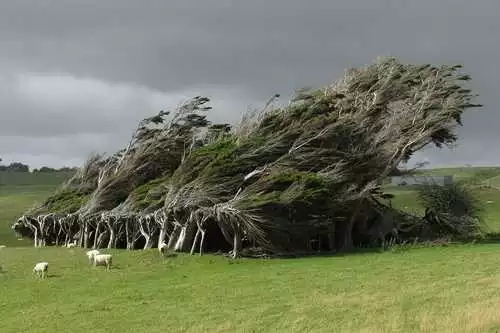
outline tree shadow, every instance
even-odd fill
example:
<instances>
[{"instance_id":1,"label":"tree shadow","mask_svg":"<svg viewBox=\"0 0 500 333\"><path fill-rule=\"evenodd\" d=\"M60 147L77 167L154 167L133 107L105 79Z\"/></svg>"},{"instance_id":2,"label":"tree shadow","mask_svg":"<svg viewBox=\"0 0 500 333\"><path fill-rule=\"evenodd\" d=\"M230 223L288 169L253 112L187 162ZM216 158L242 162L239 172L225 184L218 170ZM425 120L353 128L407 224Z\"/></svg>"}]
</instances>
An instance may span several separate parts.
<instances>
[{"instance_id":1,"label":"tree shadow","mask_svg":"<svg viewBox=\"0 0 500 333\"><path fill-rule=\"evenodd\" d=\"M166 253L165 253L161 256L166 259L174 258L178 257L178 254L174 252L168 252Z\"/></svg>"},{"instance_id":2,"label":"tree shadow","mask_svg":"<svg viewBox=\"0 0 500 333\"><path fill-rule=\"evenodd\" d=\"M107 270L105 266L95 266L91 265L88 267L92 270L101 270L105 271ZM124 269L123 266L119 265L115 265L113 263L110 267L110 271L115 270L120 270Z\"/></svg>"},{"instance_id":3,"label":"tree shadow","mask_svg":"<svg viewBox=\"0 0 500 333\"><path fill-rule=\"evenodd\" d=\"M47 273L46 278L58 278L62 276L63 275L59 274L49 273L51 274L48 274Z\"/></svg>"},{"instance_id":4,"label":"tree shadow","mask_svg":"<svg viewBox=\"0 0 500 333\"><path fill-rule=\"evenodd\" d=\"M320 257L344 257L349 256L364 255L372 253L381 253L385 252L389 250L389 248L377 247L365 247L361 248L355 248L351 250L347 251L331 251L309 252L278 253L271 254L265 255L251 256L244 256L244 258L263 259L295 259Z\"/></svg>"},{"instance_id":5,"label":"tree shadow","mask_svg":"<svg viewBox=\"0 0 500 333\"><path fill-rule=\"evenodd\" d=\"M500 233L488 233L484 238L472 241L474 242L472 243L479 244L499 244L500 242ZM468 242L471 243L473 242Z\"/></svg>"}]
</instances>

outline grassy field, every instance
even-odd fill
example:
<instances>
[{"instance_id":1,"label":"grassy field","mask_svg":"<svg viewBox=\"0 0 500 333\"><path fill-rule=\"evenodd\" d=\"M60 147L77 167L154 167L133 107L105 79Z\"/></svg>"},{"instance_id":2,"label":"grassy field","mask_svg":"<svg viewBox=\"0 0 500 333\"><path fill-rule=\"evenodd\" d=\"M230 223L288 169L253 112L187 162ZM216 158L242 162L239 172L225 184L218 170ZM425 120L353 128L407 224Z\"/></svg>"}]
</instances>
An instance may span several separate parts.
<instances>
[{"instance_id":1,"label":"grassy field","mask_svg":"<svg viewBox=\"0 0 500 333\"><path fill-rule=\"evenodd\" d=\"M448 168L425 170L419 172L423 175L432 175L436 176L449 175L453 175L455 181L467 183L476 187L474 191L476 197L484 210L483 216L484 222L489 231L494 232L500 232L500 167L464 167L462 168ZM412 212L422 213L424 209L418 201L416 196L416 192L410 188L398 187L387 185L386 192L396 195L392 202L393 206Z\"/></svg>"},{"instance_id":2,"label":"grassy field","mask_svg":"<svg viewBox=\"0 0 500 333\"><path fill-rule=\"evenodd\" d=\"M11 246L18 245L26 245L26 241L19 241L9 228L9 224L13 223L22 213L31 207L37 202L41 202L51 194L53 193L57 186L70 177L71 173L33 173L11 172L0 172L0 244Z\"/></svg>"},{"instance_id":3,"label":"grassy field","mask_svg":"<svg viewBox=\"0 0 500 333\"><path fill-rule=\"evenodd\" d=\"M500 332L500 258L498 245L463 245L438 248L413 249L408 251L300 259L260 260L239 260L235 262L216 256L190 257L184 255L168 259L160 258L156 251L112 251L117 267L108 272L101 268L90 268L82 249L46 248L5 248L0 250L0 259L5 271L0 274L0 306L2 333L36 332L121 332L335 332ZM50 262L49 277L43 281L31 276L31 268L40 259Z\"/></svg>"},{"instance_id":4,"label":"grassy field","mask_svg":"<svg viewBox=\"0 0 500 333\"><path fill-rule=\"evenodd\" d=\"M41 200L57 186L39 179L35 185L18 185L11 181L0 195L0 243L9 246L0 250L0 333L35 332L152 332L456 332L500 332L500 255L500 244L475 244L428 248L398 249L382 253L368 253L339 256L296 259L251 260L243 259L234 261L214 256L192 257L185 255L162 259L156 251L136 251L112 250L115 267L110 271L90 267L82 249L14 247L23 243L11 238L7 225L35 200ZM480 188L476 194L485 204L485 219L499 231L500 192L494 188ZM398 188L388 188L397 195L392 204L417 210L421 209L412 191ZM500 174L473 168L469 168L457 178L475 183L487 182ZM44 281L33 277L31 271L34 264L43 260L49 262L49 277ZM449 172L454 174L453 170L434 170L429 172Z\"/></svg>"}]
</instances>

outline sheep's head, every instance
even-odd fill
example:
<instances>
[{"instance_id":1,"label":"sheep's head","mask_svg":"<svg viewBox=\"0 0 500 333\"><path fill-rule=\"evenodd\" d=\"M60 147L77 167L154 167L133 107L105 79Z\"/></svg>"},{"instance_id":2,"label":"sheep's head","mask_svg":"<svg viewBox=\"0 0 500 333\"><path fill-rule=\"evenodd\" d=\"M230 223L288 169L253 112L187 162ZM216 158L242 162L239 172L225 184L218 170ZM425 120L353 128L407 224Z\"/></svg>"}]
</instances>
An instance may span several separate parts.
<instances>
[{"instance_id":1,"label":"sheep's head","mask_svg":"<svg viewBox=\"0 0 500 333\"><path fill-rule=\"evenodd\" d=\"M24 215L18 219L12 226L12 229L18 236L23 237L28 237L32 238L34 236L34 232L33 228L32 223L34 219L25 215Z\"/></svg>"},{"instance_id":2,"label":"sheep's head","mask_svg":"<svg viewBox=\"0 0 500 333\"><path fill-rule=\"evenodd\" d=\"M98 250L89 250L91 251L87 251L86 254L90 260L93 260L94 256L100 253L99 252Z\"/></svg>"}]
</instances>

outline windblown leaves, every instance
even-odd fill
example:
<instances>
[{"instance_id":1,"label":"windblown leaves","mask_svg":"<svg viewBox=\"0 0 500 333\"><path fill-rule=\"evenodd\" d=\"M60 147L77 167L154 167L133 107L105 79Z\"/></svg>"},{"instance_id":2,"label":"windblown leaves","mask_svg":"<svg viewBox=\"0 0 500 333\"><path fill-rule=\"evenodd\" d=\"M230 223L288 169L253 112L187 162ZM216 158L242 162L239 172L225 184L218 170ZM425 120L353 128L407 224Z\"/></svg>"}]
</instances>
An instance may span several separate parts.
<instances>
[{"instance_id":1,"label":"windblown leaves","mask_svg":"<svg viewBox=\"0 0 500 333\"><path fill-rule=\"evenodd\" d=\"M151 200L151 208L161 202L172 219L213 219L229 232L239 229L250 238L290 248L302 246L311 234L317 234L321 228L335 228L340 221L356 220L356 209L360 202L377 194L381 181L402 162L407 161L413 153L432 143L439 147L456 142L456 127L462 125L462 114L467 109L481 106L473 103L475 96L464 84L471 77L460 72L461 66L403 64L395 58L378 58L373 64L346 71L341 79L322 89L300 91L290 104L281 108L272 108L271 103L276 97L271 98L262 111L244 115L239 125L232 130L227 124L211 124L206 118L208 98L198 96L181 106L168 122L166 118L171 113L163 111L141 122L127 147L109 158L93 157L67 186L92 186L94 191L79 213L92 214L118 207L122 210L137 211L137 188L161 178L161 184L154 184L163 198ZM148 205L141 198L141 209Z\"/></svg>"}]
</instances>

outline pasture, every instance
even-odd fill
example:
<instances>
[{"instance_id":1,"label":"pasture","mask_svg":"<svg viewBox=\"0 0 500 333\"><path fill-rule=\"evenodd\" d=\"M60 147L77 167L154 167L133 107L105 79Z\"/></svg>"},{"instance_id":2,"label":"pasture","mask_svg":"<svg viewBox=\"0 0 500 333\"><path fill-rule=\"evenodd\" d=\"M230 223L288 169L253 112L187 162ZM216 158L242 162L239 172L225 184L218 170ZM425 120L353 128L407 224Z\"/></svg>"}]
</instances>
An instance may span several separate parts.
<instances>
[{"instance_id":1,"label":"pasture","mask_svg":"<svg viewBox=\"0 0 500 333\"><path fill-rule=\"evenodd\" d=\"M97 333L112 332L377 332L496 332L500 329L500 259L498 245L463 245L437 248L412 249L407 251L296 259L250 260L244 259L233 261L217 256L190 257L186 255L163 259L154 251L112 251L116 267L107 272L103 267L90 267L82 249L48 248L5 248L0 250L1 261L5 271L0 273L1 287L0 309L3 333L33 332L42 333L70 331L76 333L92 331ZM42 260L49 262L49 277L44 281L31 276L33 264Z\"/></svg>"},{"instance_id":2,"label":"pasture","mask_svg":"<svg viewBox=\"0 0 500 333\"><path fill-rule=\"evenodd\" d=\"M220 256L207 255L202 257L183 255L161 258L156 250L144 251L102 250L113 255L114 267L107 273L103 267L91 268L83 249L19 247L27 243L17 240L8 228L9 224L36 200L41 200L53 191L57 182L39 179L30 184L14 184L12 180L0 193L0 243L9 246L0 250L0 308L2 333L35 332L142 332L424 332L499 332L500 328L500 244L474 244L419 248L398 248L382 253L360 253L351 255L269 260L244 259L230 260ZM492 186L477 188L479 200L485 203L485 219L492 230L500 231L500 192ZM500 168L497 173L469 167L458 179L481 185L500 176ZM412 190L397 188L387 188L396 195L392 204L416 210L421 209ZM40 261L49 261L49 277L42 281L32 276L33 265Z\"/></svg>"},{"instance_id":3,"label":"pasture","mask_svg":"<svg viewBox=\"0 0 500 333\"><path fill-rule=\"evenodd\" d=\"M55 191L57 187L65 180L69 178L72 174L64 172L43 173L6 172L0 171L0 244L11 246L26 245L26 241L19 241L9 228L9 224L13 223L22 213L31 207L37 202L41 202Z\"/></svg>"}]
</instances>

